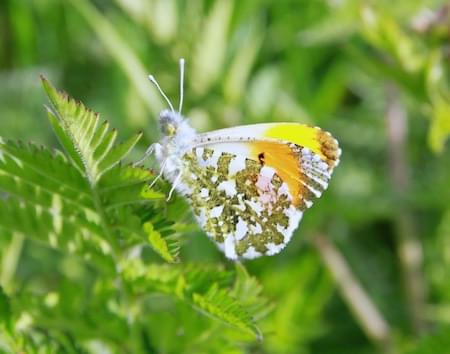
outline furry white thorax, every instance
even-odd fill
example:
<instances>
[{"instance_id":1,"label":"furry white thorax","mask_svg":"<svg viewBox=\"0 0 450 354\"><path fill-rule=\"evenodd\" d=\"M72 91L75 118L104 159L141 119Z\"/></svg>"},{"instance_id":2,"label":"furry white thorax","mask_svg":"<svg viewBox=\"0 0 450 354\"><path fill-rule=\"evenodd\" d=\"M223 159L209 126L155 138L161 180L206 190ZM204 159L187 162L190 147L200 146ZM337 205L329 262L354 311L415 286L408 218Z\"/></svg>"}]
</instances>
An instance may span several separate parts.
<instances>
[{"instance_id":1,"label":"furry white thorax","mask_svg":"<svg viewBox=\"0 0 450 354\"><path fill-rule=\"evenodd\" d=\"M163 172L165 179L166 179L173 183L184 167L183 164L182 157L188 150L192 148L196 133L195 129L190 126L186 118L183 117L180 113L169 110L163 110L160 114L159 118L161 131L163 136L159 142L154 145L155 156L161 168L165 169Z\"/></svg>"}]
</instances>

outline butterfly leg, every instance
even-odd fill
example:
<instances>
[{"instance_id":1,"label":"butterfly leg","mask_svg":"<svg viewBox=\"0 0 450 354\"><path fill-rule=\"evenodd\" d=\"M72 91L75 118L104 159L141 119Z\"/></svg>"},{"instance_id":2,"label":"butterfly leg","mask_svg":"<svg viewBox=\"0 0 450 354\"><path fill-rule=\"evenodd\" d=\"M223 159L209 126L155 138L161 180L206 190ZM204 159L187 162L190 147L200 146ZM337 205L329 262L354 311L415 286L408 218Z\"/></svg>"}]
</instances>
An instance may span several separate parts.
<instances>
[{"instance_id":1,"label":"butterfly leg","mask_svg":"<svg viewBox=\"0 0 450 354\"><path fill-rule=\"evenodd\" d=\"M168 202L171 198L173 193L177 186L180 182L182 175L182 173L181 170L175 179L172 185L172 187L170 191L169 192L168 196L166 200Z\"/></svg>"},{"instance_id":2,"label":"butterfly leg","mask_svg":"<svg viewBox=\"0 0 450 354\"><path fill-rule=\"evenodd\" d=\"M160 172L155 178L149 186L149 188L152 188L156 183L162 176L164 172L164 170L167 164L167 159L161 164L160 171Z\"/></svg>"},{"instance_id":3,"label":"butterfly leg","mask_svg":"<svg viewBox=\"0 0 450 354\"><path fill-rule=\"evenodd\" d=\"M135 168L136 166L141 164L144 161L152 154L155 152L156 147L157 143L154 143L150 145L145 152L142 158L132 164Z\"/></svg>"}]
</instances>

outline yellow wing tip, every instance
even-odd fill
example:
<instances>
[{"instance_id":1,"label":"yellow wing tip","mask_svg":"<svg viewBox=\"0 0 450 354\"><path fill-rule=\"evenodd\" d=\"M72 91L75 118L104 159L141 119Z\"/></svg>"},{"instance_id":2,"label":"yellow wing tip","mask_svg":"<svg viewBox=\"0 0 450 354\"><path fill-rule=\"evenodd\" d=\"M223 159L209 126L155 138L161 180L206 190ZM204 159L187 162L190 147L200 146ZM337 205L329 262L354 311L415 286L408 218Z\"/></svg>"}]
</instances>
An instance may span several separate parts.
<instances>
[{"instance_id":1,"label":"yellow wing tip","mask_svg":"<svg viewBox=\"0 0 450 354\"><path fill-rule=\"evenodd\" d=\"M323 158L328 164L330 168L334 168L339 163L339 159L341 154L341 150L337 141L329 132L325 131L318 127L299 123L277 123L270 127L265 133L266 137L278 139L296 144L309 149Z\"/></svg>"}]
</instances>

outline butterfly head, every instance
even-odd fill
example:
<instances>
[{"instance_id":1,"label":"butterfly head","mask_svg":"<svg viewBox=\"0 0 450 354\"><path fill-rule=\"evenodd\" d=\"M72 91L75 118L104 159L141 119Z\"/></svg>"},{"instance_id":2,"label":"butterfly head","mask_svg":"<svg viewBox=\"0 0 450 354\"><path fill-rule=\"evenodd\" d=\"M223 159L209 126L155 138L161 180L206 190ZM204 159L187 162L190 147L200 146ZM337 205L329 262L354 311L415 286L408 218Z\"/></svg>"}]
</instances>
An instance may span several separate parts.
<instances>
[{"instance_id":1,"label":"butterfly head","mask_svg":"<svg viewBox=\"0 0 450 354\"><path fill-rule=\"evenodd\" d=\"M161 131L162 132L164 136L172 137L176 135L179 127L183 121L183 117L177 112L171 111L173 110L166 110L168 109L161 111L159 118L160 125Z\"/></svg>"}]
</instances>

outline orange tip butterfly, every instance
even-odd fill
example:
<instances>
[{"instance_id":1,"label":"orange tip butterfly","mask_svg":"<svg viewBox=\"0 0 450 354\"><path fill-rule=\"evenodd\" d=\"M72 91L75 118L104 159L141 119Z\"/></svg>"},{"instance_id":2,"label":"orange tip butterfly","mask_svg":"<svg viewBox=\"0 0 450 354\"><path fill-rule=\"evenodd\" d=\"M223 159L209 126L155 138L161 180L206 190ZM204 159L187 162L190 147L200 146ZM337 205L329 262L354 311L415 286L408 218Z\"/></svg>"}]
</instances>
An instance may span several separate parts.
<instances>
[{"instance_id":1,"label":"orange tip butterfly","mask_svg":"<svg viewBox=\"0 0 450 354\"><path fill-rule=\"evenodd\" d=\"M168 199L175 190L187 199L200 226L225 254L228 259L251 259L266 255L274 255L284 248L297 228L305 210L313 204L314 199L319 197L327 187L334 168L338 165L341 152L336 139L329 133L320 128L298 123L267 123L240 126L198 134L181 114L183 99L184 59L180 59L180 104L177 112L152 75L149 78L167 102L170 108L161 112L159 118L162 135L160 142L151 145L142 159L136 163L142 162L152 152L160 166L160 173L152 184L162 176L173 184Z\"/></svg>"}]
</instances>

